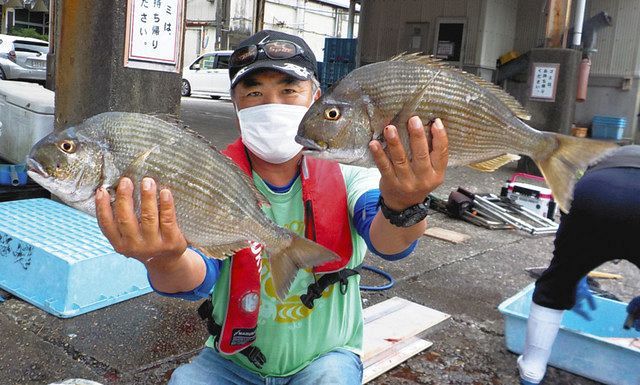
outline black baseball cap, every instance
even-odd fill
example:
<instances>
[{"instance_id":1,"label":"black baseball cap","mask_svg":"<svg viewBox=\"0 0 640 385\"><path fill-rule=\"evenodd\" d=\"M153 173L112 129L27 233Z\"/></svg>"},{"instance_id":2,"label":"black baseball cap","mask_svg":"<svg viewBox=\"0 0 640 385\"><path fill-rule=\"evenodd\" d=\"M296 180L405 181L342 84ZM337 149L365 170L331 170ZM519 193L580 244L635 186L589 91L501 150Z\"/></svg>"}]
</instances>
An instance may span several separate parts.
<instances>
[{"instance_id":1,"label":"black baseball cap","mask_svg":"<svg viewBox=\"0 0 640 385\"><path fill-rule=\"evenodd\" d=\"M269 30L263 30L242 41L232 54L229 63L229 74L232 89L245 76L259 69L268 69L278 71L292 76L301 80L309 80L317 76L317 62L312 50L302 38L282 32ZM286 47L283 52L276 43L271 45L276 55L269 56L263 47L270 42L282 42L281 47ZM290 50L291 45L285 43L292 43L296 50ZM273 58L271 57L281 55L288 58Z\"/></svg>"}]
</instances>

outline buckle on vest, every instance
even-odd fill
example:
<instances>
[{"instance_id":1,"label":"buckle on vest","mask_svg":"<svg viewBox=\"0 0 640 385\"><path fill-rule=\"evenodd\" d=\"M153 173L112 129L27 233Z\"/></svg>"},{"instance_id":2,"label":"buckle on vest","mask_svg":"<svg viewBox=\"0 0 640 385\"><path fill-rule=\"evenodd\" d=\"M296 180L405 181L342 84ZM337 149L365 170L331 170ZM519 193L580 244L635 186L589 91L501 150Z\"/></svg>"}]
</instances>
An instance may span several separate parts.
<instances>
[{"instance_id":1,"label":"buckle on vest","mask_svg":"<svg viewBox=\"0 0 640 385\"><path fill-rule=\"evenodd\" d=\"M263 366L266 361L266 358L260 350L260 349L254 346L248 346L248 347L240 351L241 354L247 357L248 360L259 369Z\"/></svg>"},{"instance_id":2,"label":"buckle on vest","mask_svg":"<svg viewBox=\"0 0 640 385\"><path fill-rule=\"evenodd\" d=\"M312 309L314 305L314 301L322 296L324 289L319 286L318 283L313 283L308 286L307 293L300 296L300 300L307 308Z\"/></svg>"},{"instance_id":3,"label":"buckle on vest","mask_svg":"<svg viewBox=\"0 0 640 385\"><path fill-rule=\"evenodd\" d=\"M324 274L320 279L308 286L307 293L300 296L300 300L307 308L312 309L314 305L314 301L322 296L324 290L331 285L339 282L340 284L339 289L341 294L346 295L348 284L348 278L353 275L359 274L358 270L360 266L353 269L346 268L336 272Z\"/></svg>"}]
</instances>

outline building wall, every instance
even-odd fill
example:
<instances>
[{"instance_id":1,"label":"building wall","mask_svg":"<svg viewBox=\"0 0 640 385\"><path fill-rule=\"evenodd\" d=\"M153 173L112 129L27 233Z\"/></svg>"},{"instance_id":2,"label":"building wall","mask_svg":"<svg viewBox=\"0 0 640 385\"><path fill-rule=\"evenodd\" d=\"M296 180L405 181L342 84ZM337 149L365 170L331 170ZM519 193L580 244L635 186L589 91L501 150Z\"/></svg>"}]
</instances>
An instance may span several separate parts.
<instances>
[{"instance_id":1,"label":"building wall","mask_svg":"<svg viewBox=\"0 0 640 385\"><path fill-rule=\"evenodd\" d=\"M597 36L596 47L599 51L594 54L591 70L593 75L621 76L626 77L632 76L636 77L640 76L640 45L638 41L640 34L640 24L638 20L640 16L640 3L636 0L592 0L588 2L586 19L602 11L607 12L613 19L613 26L600 30Z\"/></svg>"},{"instance_id":2,"label":"building wall","mask_svg":"<svg viewBox=\"0 0 640 385\"><path fill-rule=\"evenodd\" d=\"M348 9L314 1L302 0L267 0L265 5L264 22L264 29L276 30L300 36L307 42L313 51L318 61L323 61L325 38L330 37L347 37L348 23ZM354 37L357 37L359 15L356 12L354 28Z\"/></svg>"},{"instance_id":3,"label":"building wall","mask_svg":"<svg viewBox=\"0 0 640 385\"><path fill-rule=\"evenodd\" d=\"M502 55L512 50L514 45L516 30L517 2L510 0L486 0L486 6L483 11L482 26L479 30L481 37L481 46L477 53L480 59L476 61L481 67L495 69L496 65L496 60Z\"/></svg>"},{"instance_id":4,"label":"building wall","mask_svg":"<svg viewBox=\"0 0 640 385\"><path fill-rule=\"evenodd\" d=\"M187 20L194 21L206 21L211 22L215 21L216 17L216 3L208 0L186 0L186 16Z\"/></svg>"},{"instance_id":5,"label":"building wall","mask_svg":"<svg viewBox=\"0 0 640 385\"><path fill-rule=\"evenodd\" d=\"M411 23L429 23L429 33L425 54L435 54L438 21L464 21L465 27L461 64L464 69L489 78L499 56L511 50L513 46L516 26L517 3L511 0L480 0L476 1L458 0L367 0L362 8L361 49L361 62L364 64L384 60L407 50L407 29L411 27ZM389 18L390 13L395 17ZM484 70L490 70L486 74Z\"/></svg>"},{"instance_id":6,"label":"building wall","mask_svg":"<svg viewBox=\"0 0 640 385\"><path fill-rule=\"evenodd\" d=\"M216 3L205 0L186 0L186 23L185 36L183 48L183 64L188 65L200 55L215 50L216 34L216 29L215 25L216 19Z\"/></svg>"},{"instance_id":7,"label":"building wall","mask_svg":"<svg viewBox=\"0 0 640 385\"><path fill-rule=\"evenodd\" d=\"M516 3L518 4L516 18L516 31L514 35L514 44L513 49L521 54L525 53L531 49L543 47L545 43L545 34L546 20L545 7L547 0L520 0Z\"/></svg>"},{"instance_id":8,"label":"building wall","mask_svg":"<svg viewBox=\"0 0 640 385\"><path fill-rule=\"evenodd\" d=\"M459 18L465 21L464 49L461 56L463 64L476 64L476 55L480 25L482 4L486 1L446 0L366 0L361 10L361 60L362 64L385 60L399 53L407 50L407 42L405 38L408 34L407 23L429 23L426 51L433 54L437 22L439 18Z\"/></svg>"}]
</instances>

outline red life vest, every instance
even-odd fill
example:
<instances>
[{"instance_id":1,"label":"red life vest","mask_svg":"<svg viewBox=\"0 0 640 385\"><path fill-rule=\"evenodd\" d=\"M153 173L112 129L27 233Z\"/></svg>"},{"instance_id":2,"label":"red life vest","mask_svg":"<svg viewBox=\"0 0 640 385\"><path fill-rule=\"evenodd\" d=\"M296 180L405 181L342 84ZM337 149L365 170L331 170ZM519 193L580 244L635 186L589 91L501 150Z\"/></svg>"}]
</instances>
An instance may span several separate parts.
<instances>
[{"instance_id":1,"label":"red life vest","mask_svg":"<svg viewBox=\"0 0 640 385\"><path fill-rule=\"evenodd\" d=\"M313 158L303 157L301 167L302 194L305 216L305 237L312 240L333 251L341 258L336 261L327 263L313 269L320 273L337 271L345 267L348 263L352 254L352 244L345 182L338 163ZM238 139L221 152L232 159L248 176L252 177L250 164L244 144Z\"/></svg>"},{"instance_id":2,"label":"red life vest","mask_svg":"<svg viewBox=\"0 0 640 385\"><path fill-rule=\"evenodd\" d=\"M341 259L314 268L314 272L329 273L341 270L348 264L352 254L352 241L349 220L346 188L343 176L337 163L311 158L303 157L300 168L305 222L305 237L314 241L335 252ZM258 315L260 286L260 266L255 261L260 252L247 247L235 253L231 260L229 291L229 301L225 318L218 340L218 349L225 354L234 354L248 347L254 341ZM252 177L250 162L244 145L240 138L221 152L235 162L248 176ZM258 302L256 307L255 293L258 293Z\"/></svg>"}]
</instances>

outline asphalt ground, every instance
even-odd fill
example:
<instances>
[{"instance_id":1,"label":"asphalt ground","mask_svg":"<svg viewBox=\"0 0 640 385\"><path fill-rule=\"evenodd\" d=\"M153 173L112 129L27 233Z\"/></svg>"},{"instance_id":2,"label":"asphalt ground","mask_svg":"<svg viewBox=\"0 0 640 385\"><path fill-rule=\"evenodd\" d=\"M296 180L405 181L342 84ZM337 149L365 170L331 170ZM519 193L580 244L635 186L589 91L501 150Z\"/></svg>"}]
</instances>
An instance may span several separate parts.
<instances>
[{"instance_id":1,"label":"asphalt ground","mask_svg":"<svg viewBox=\"0 0 640 385\"><path fill-rule=\"evenodd\" d=\"M505 348L503 316L497 310L498 305L535 280L524 269L548 265L553 249L553 236L534 237L518 230L488 230L435 212L428 217L429 224L469 235L469 239L459 244L424 237L412 256L397 262L387 262L374 256L368 256L366 262L391 274L397 283L386 291L363 291L364 307L398 296L449 314L450 320L423 337L434 343L430 348L374 380L372 384L517 384L516 356ZM0 303L0 385L39 385L70 378L84 378L105 384L164 384L175 368L190 359L203 346L207 333L196 313L197 303L160 297L152 293L69 319L60 319L0 290L5 301ZM203 98L182 98L182 120L222 149L237 136L232 104L227 101L216 101ZM499 193L503 184L516 170L514 163L488 175L465 168L449 169L445 183L433 194L446 198L450 192L460 186L477 193ZM627 261L617 264L607 263L597 270L624 275L622 280L597 280L603 289L627 302L640 293L640 272ZM584 385L597 383L564 371L550 368L545 383ZM377 277L365 271L362 284L377 285L383 282ZM594 317L607 316L596 311Z\"/></svg>"}]
</instances>

